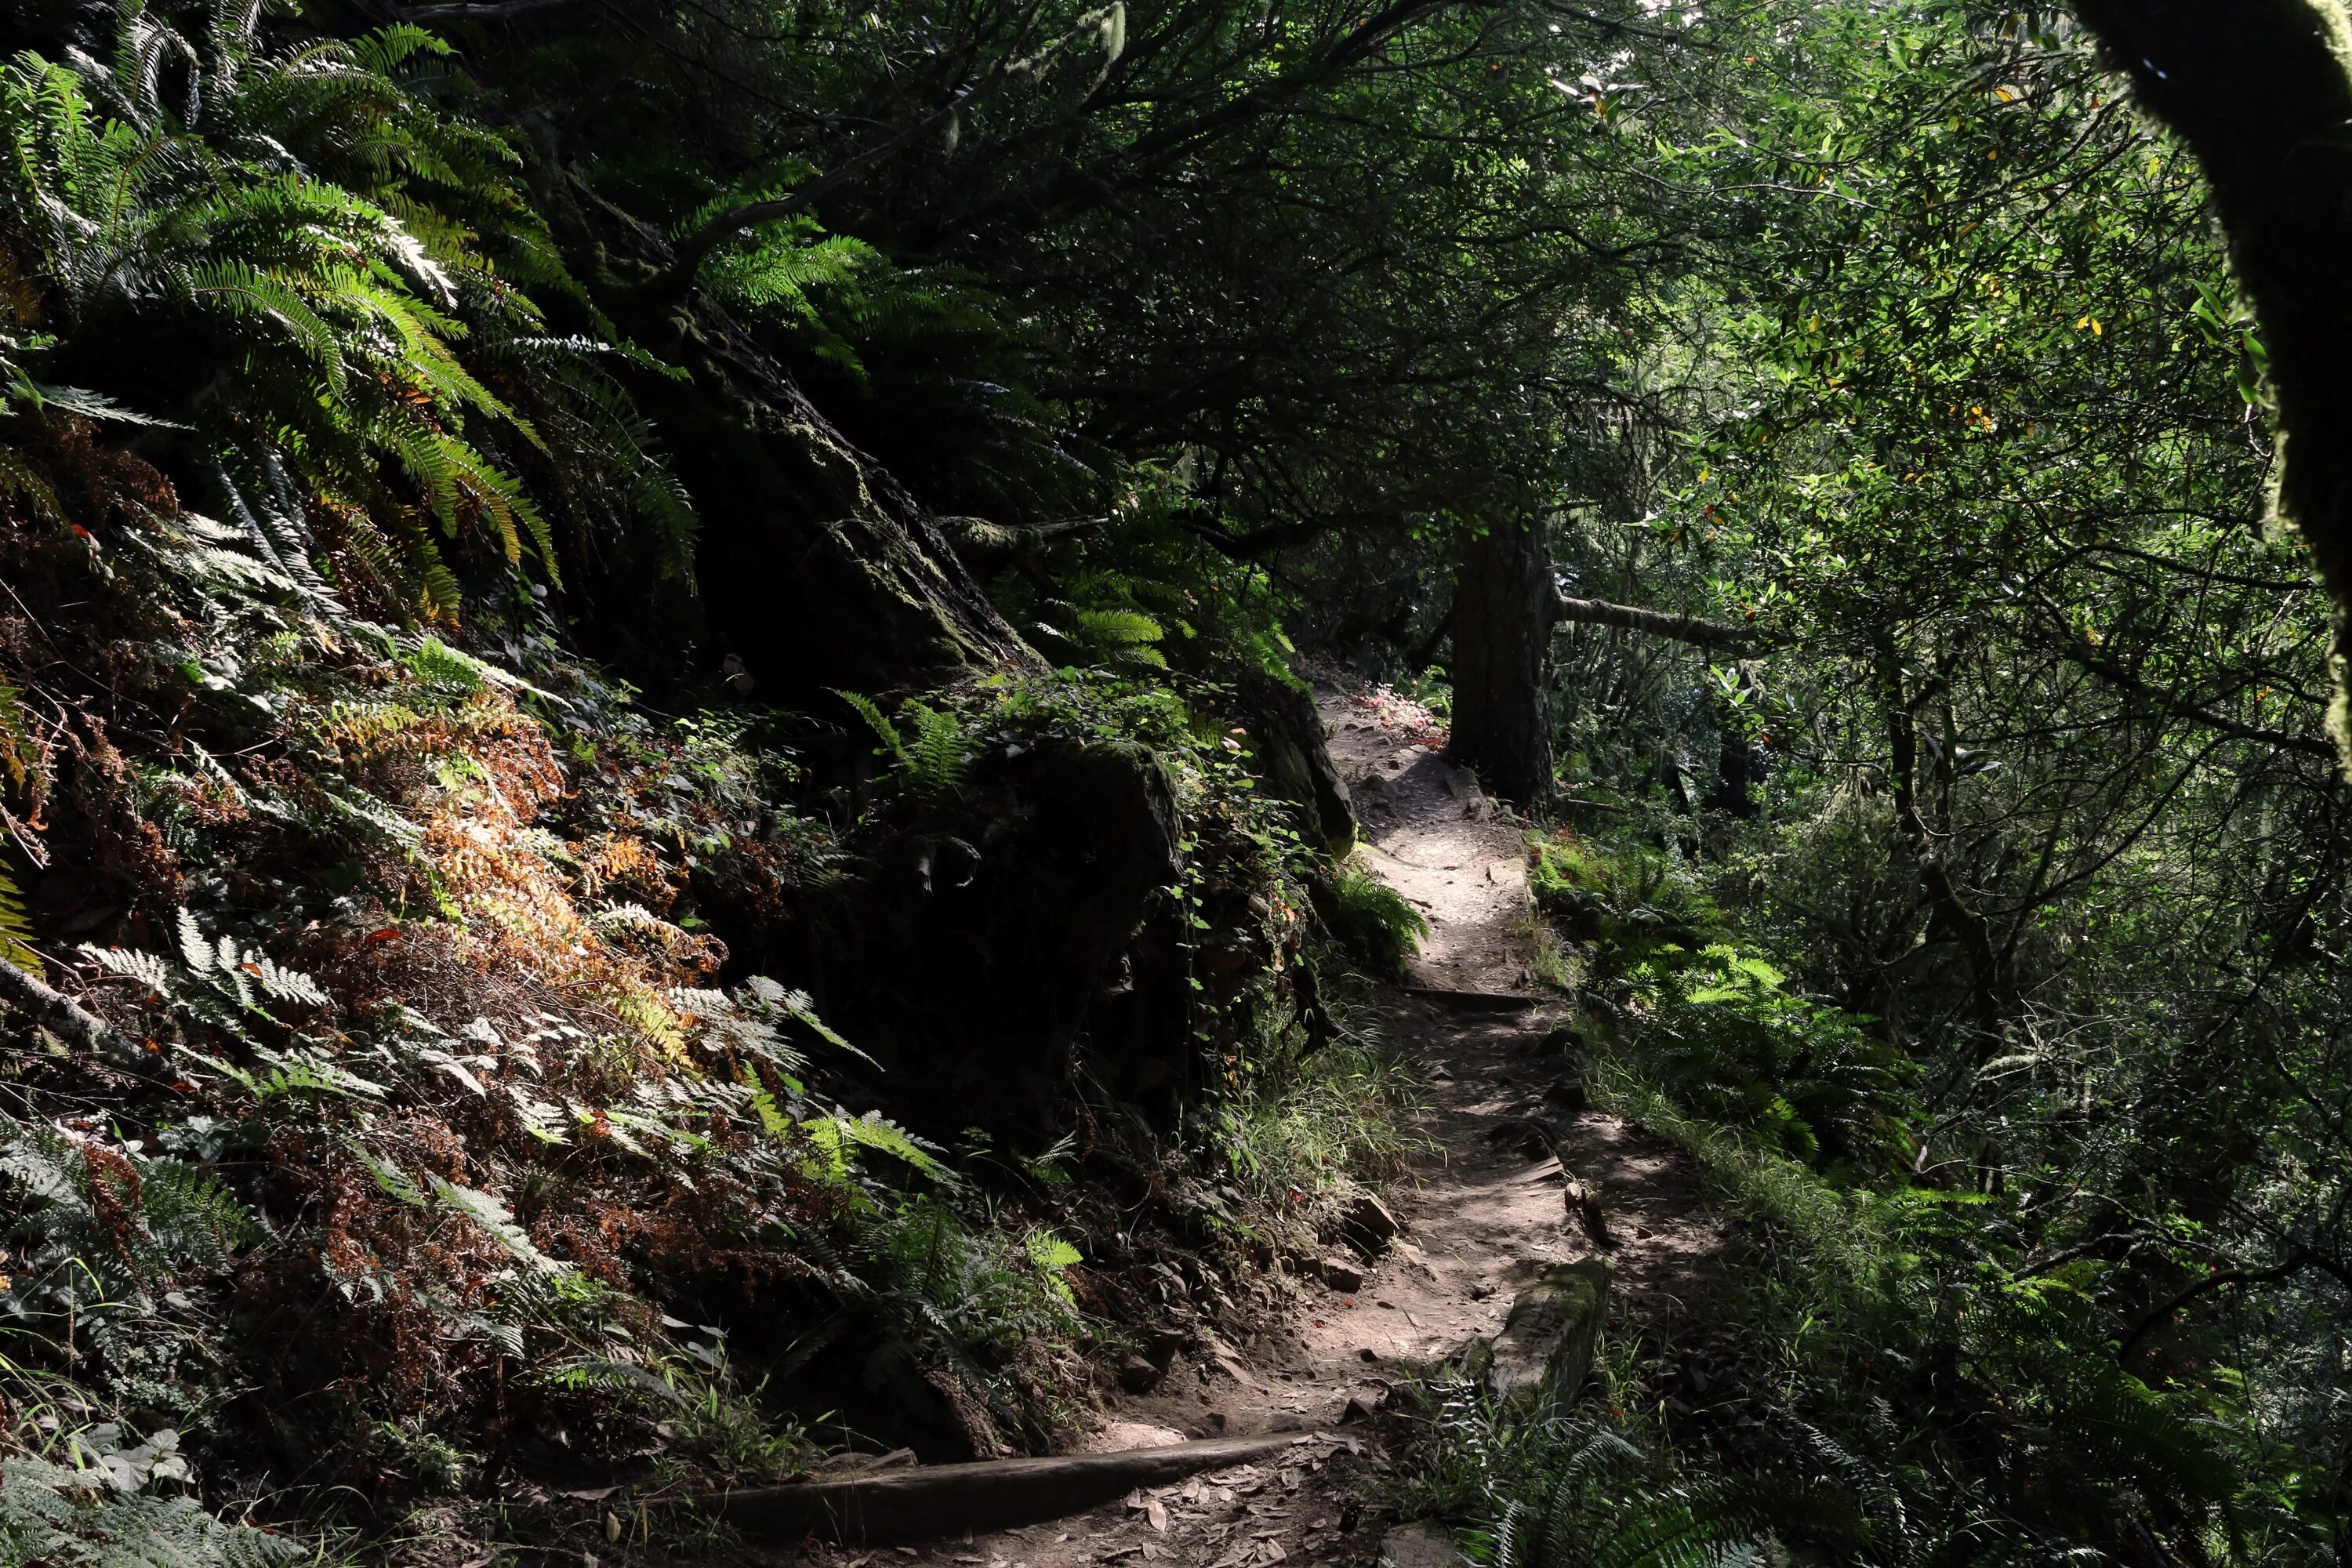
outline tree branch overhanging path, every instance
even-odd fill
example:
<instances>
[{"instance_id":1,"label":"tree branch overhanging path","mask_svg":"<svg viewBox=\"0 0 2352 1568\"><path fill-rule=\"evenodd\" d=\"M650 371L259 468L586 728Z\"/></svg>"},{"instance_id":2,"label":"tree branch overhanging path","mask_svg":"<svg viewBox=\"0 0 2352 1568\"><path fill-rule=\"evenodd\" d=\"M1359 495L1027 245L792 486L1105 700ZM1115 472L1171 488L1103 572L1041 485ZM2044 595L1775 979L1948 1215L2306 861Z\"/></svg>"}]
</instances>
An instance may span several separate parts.
<instances>
[{"instance_id":1,"label":"tree branch overhanging path","mask_svg":"<svg viewBox=\"0 0 2352 1568\"><path fill-rule=\"evenodd\" d=\"M772 199L742 205L713 218L679 242L661 286L675 292L690 287L702 264L718 247L747 229L793 216L915 147L1022 79L1041 79L1066 51L1090 39L1099 42L1105 59L1094 87L1100 88L1125 50L1128 25L1125 0L1087 12L1054 40L1027 55L1001 61L974 84L959 89L948 101L877 144ZM1376 16L1362 19L1335 45L1307 63L1234 95L1206 115L1141 139L1129 152L1128 163L1141 165L1176 156L1308 90L1363 58L1413 23L1473 0L1396 0ZM566 0L505 0L497 8L530 9ZM446 5L426 8L434 12L478 14L488 7Z\"/></svg>"},{"instance_id":2,"label":"tree branch overhanging path","mask_svg":"<svg viewBox=\"0 0 2352 1568\"><path fill-rule=\"evenodd\" d=\"M1567 595L1559 593L1551 610L1556 623L1608 626L1710 648L1751 649L1766 640L1757 627L1711 620L1706 617Z\"/></svg>"}]
</instances>

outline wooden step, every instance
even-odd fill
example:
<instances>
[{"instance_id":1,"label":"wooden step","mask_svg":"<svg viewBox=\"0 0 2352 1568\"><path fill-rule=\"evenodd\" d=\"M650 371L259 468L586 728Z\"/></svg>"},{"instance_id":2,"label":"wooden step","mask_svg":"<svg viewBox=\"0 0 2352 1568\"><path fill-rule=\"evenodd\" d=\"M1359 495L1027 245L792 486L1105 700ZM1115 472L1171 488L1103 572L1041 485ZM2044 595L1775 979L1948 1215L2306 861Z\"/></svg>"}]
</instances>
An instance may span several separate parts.
<instances>
[{"instance_id":1,"label":"wooden step","mask_svg":"<svg viewBox=\"0 0 2352 1568\"><path fill-rule=\"evenodd\" d=\"M752 1489L678 1502L722 1519L751 1535L775 1541L795 1541L815 1535L848 1543L891 1544L1043 1521L1081 1512L1141 1487L1161 1486L1204 1470L1223 1468L1318 1440L1318 1435L1292 1432L1202 1440L1114 1453L1004 1459L894 1470L843 1479Z\"/></svg>"}]
</instances>

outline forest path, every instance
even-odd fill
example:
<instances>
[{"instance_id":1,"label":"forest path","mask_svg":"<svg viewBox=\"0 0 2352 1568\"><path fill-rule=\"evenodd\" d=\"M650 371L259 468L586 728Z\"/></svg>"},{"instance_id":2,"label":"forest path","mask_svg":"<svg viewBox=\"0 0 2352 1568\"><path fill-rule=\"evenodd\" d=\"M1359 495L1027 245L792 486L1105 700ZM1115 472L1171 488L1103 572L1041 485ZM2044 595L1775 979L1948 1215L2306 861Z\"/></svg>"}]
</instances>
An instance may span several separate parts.
<instances>
[{"instance_id":1,"label":"forest path","mask_svg":"<svg viewBox=\"0 0 2352 1568\"><path fill-rule=\"evenodd\" d=\"M1412 1130L1423 1148L1390 1203L1405 1233L1369 1265L1336 1244L1317 1268L1277 1265L1271 1279L1279 1306L1238 1344L1211 1342L1176 1361L1149 1393L1107 1392L1097 1426L1078 1446L1095 1451L1159 1446L1192 1437L1298 1431L1297 1445L1281 1457L1199 1477L1059 1521L894 1548L811 1547L804 1562L838 1568L911 1563L1027 1568L1164 1562L1188 1568L1253 1568L1278 1563L1368 1568L1383 1558L1383 1531L1364 1505L1390 1464L1372 1413L1391 1390L1500 1328L1515 1295L1550 1265L1592 1255L1584 1234L1568 1225L1560 1160L1522 1152L1513 1124L1546 1121L1580 1177L1604 1194L1614 1235L1619 1321L1640 1324L1679 1308L1724 1252L1726 1238L1675 1152L1603 1113L1571 1110L1554 1096L1562 1064L1540 1051L1545 1034L1568 1016L1563 999L1537 993L1530 971L1525 834L1441 756L1427 715L1386 695L1318 689L1334 760L1357 799L1370 864L1430 919L1430 941L1377 1022L1381 1038L1421 1068L1425 1085ZM1445 1000L1442 992L1478 994L1484 1006Z\"/></svg>"},{"instance_id":2,"label":"forest path","mask_svg":"<svg viewBox=\"0 0 2352 1568\"><path fill-rule=\"evenodd\" d=\"M1532 917L1528 896L1525 837L1480 789L1473 776L1443 758L1433 716L1381 689L1369 693L1318 687L1318 698L1334 764L1348 785L1362 828L1361 858L1430 921L1430 937L1407 968L1410 984L1431 989L1529 995L1535 987L1528 959Z\"/></svg>"}]
</instances>

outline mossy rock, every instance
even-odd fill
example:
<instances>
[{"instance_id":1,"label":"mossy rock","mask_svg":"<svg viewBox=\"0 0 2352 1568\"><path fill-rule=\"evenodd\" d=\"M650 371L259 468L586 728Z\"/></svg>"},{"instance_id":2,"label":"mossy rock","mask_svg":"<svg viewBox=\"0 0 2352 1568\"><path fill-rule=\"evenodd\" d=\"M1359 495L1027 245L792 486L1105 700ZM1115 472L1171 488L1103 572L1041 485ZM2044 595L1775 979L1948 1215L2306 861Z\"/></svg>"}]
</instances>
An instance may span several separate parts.
<instances>
[{"instance_id":1,"label":"mossy rock","mask_svg":"<svg viewBox=\"0 0 2352 1568\"><path fill-rule=\"evenodd\" d=\"M1332 762L1311 690L1297 682L1261 671L1244 669L1234 680L1235 713L1246 733L1248 763L1269 793L1297 806L1309 837L1338 851L1353 845L1357 826L1349 794Z\"/></svg>"},{"instance_id":2,"label":"mossy rock","mask_svg":"<svg viewBox=\"0 0 2352 1568\"><path fill-rule=\"evenodd\" d=\"M1573 1403L1591 1368L1607 1311L1614 1265L1602 1258L1549 1267L1537 1283L1517 1296L1502 1330L1484 1356L1486 1382L1498 1402L1531 1405L1539 1415L1563 1414Z\"/></svg>"}]
</instances>

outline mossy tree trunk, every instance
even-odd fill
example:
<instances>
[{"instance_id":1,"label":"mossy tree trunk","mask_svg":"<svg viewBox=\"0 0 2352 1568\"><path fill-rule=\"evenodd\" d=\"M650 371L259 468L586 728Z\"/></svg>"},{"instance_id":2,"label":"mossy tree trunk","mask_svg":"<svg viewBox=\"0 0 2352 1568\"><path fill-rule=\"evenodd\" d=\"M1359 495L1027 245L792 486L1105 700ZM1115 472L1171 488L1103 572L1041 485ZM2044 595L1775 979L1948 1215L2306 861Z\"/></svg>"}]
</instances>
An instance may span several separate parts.
<instances>
[{"instance_id":1,"label":"mossy tree trunk","mask_svg":"<svg viewBox=\"0 0 2352 1568\"><path fill-rule=\"evenodd\" d=\"M1044 664L1000 614L929 509L882 464L858 448L809 397L792 370L714 298L672 278L673 249L662 236L598 196L583 173L564 168L552 140L545 142L534 182L572 264L613 323L688 374L638 373L630 388L671 454L698 517L692 605L655 609L639 562L615 561L591 591L620 610L614 633L634 670L660 680L712 677L729 654L737 657L765 700L806 702L827 688L874 693L938 687L988 669ZM561 323L593 335L608 330L599 319Z\"/></svg>"},{"instance_id":2,"label":"mossy tree trunk","mask_svg":"<svg viewBox=\"0 0 2352 1568\"><path fill-rule=\"evenodd\" d=\"M2075 9L2150 111L2187 140L2209 180L2237 275L2259 321L2277 402L2282 457L2278 510L2303 531L2337 609L2337 700L2332 725L2352 757L2343 687L2352 601L2352 23L2341 0L2079 0Z\"/></svg>"},{"instance_id":3,"label":"mossy tree trunk","mask_svg":"<svg viewBox=\"0 0 2352 1568\"><path fill-rule=\"evenodd\" d=\"M690 317L681 355L695 374L662 427L702 515L698 574L710 657L738 654L764 692L796 695L826 687L872 692L933 686L991 668L1041 663L997 611L929 511L893 475L855 447L807 397L793 376L715 309Z\"/></svg>"}]
</instances>

